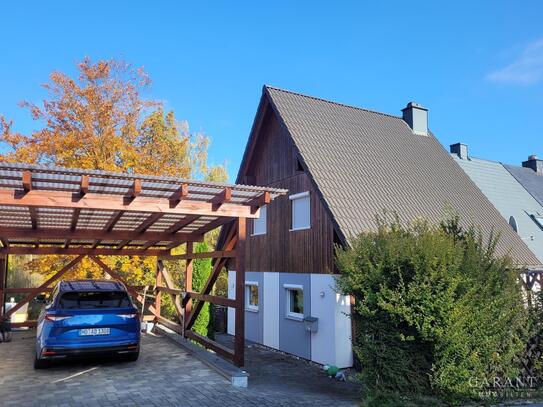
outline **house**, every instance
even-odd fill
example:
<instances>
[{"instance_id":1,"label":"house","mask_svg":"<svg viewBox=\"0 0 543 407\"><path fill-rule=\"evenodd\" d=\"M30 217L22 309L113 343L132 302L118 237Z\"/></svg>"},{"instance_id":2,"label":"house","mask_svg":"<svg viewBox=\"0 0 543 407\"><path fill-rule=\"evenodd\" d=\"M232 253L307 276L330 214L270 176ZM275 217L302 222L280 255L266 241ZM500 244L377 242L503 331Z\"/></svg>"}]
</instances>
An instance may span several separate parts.
<instances>
[{"instance_id":1,"label":"house","mask_svg":"<svg viewBox=\"0 0 543 407\"><path fill-rule=\"evenodd\" d=\"M530 194L543 206L543 160L539 159L536 155L529 156L527 161L522 162L522 166L504 165L505 167Z\"/></svg>"},{"instance_id":2,"label":"house","mask_svg":"<svg viewBox=\"0 0 543 407\"><path fill-rule=\"evenodd\" d=\"M415 103L409 103L398 117L265 86L262 95L237 178L237 182L289 189L288 196L277 199L261 211L259 220L248 222L249 234L246 246L246 339L320 363L346 367L352 365L350 298L335 293L334 245L348 246L350 238L363 231L376 228L375 217L385 210L395 211L401 221L406 222L422 217L434 222L442 221L450 209L460 214L465 225L476 223L487 236L494 230L503 236L497 248L499 254L511 253L518 264L540 264L538 260L465 172L461 169L428 129L428 110ZM231 261L228 266L230 297L235 293L235 264ZM229 312L228 329L231 334L234 329L234 314Z\"/></svg>"},{"instance_id":3,"label":"house","mask_svg":"<svg viewBox=\"0 0 543 407\"><path fill-rule=\"evenodd\" d=\"M525 167L506 165L499 162L481 159L469 155L468 145L458 143L450 146L450 153L460 166L491 202L539 260L543 264L543 166L538 169L537 158L532 156L524 163ZM534 186L534 195L527 188ZM529 164L533 163L533 169ZM539 188L536 186L539 181Z\"/></svg>"}]
</instances>

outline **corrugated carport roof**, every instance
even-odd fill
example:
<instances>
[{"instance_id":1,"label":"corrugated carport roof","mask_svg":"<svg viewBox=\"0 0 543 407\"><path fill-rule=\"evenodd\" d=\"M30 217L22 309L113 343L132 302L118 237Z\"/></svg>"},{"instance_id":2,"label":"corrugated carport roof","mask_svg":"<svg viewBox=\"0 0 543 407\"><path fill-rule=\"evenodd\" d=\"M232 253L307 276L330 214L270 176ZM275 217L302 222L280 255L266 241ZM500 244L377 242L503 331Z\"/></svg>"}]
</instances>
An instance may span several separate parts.
<instances>
[{"instance_id":1,"label":"corrugated carport roof","mask_svg":"<svg viewBox=\"0 0 543 407\"><path fill-rule=\"evenodd\" d=\"M0 238L3 246L0 251L5 254L99 254L154 255L161 254L184 242L201 240L203 234L238 217L255 218L259 207L284 194L285 190L253 186L188 180L175 178L45 166L14 163L0 163Z\"/></svg>"}]
</instances>

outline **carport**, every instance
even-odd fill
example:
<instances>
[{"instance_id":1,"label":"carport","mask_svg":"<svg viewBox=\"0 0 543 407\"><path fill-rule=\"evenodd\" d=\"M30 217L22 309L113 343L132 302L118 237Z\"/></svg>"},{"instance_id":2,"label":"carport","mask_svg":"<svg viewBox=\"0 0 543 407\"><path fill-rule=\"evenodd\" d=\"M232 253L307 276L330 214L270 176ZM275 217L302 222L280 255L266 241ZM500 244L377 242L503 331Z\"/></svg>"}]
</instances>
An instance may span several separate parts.
<instances>
[{"instance_id":1,"label":"carport","mask_svg":"<svg viewBox=\"0 0 543 407\"><path fill-rule=\"evenodd\" d=\"M102 261L101 256L156 256L156 285L150 289L156 295L145 319L161 323L176 332L231 360L238 366L244 366L245 247L247 219L258 217L259 209L287 191L261 187L185 180L173 178L21 164L0 163L0 318L6 318L40 294L51 291L55 282L87 256L111 277L124 282L122 276ZM9 255L38 255L65 255L74 257L64 267L37 288L6 288ZM235 333L234 350L193 332L192 327L205 302L235 308ZM229 258L236 263L236 297L232 299L212 295L212 289L225 263ZM194 292L192 286L193 259L212 258L212 272L202 292ZM221 246L215 251L204 253L193 253L193 243L202 241L205 233L225 225ZM163 259L185 261L184 274L184 287L179 288L163 266ZM162 293L173 296L178 320L173 322L161 316L161 297ZM26 294L23 299L7 312L3 308L7 294ZM142 286L131 286L125 283L134 299L143 302ZM171 250L185 244L185 255L172 255ZM28 321L15 326L35 326L36 321Z\"/></svg>"}]
</instances>

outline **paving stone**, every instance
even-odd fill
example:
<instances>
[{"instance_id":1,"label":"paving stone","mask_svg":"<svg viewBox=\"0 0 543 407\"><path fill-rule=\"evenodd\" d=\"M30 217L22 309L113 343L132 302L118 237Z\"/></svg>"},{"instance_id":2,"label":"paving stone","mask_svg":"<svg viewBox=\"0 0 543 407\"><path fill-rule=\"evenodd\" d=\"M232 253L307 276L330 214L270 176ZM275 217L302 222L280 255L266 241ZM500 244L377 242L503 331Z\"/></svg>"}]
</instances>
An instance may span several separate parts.
<instances>
[{"instance_id":1,"label":"paving stone","mask_svg":"<svg viewBox=\"0 0 543 407\"><path fill-rule=\"evenodd\" d=\"M247 350L247 370L250 375L248 389L234 388L226 379L166 338L143 334L141 355L137 362L126 362L115 360L67 361L55 364L43 370L33 370L35 331L15 332L11 343L0 343L0 406L54 407L97 406L105 407L118 406L195 406L199 407L260 406L294 406L298 405L325 406L346 406L357 405L358 390L349 384L330 381L316 367L287 356L256 347ZM69 378L74 374L82 372L79 376Z\"/></svg>"}]
</instances>

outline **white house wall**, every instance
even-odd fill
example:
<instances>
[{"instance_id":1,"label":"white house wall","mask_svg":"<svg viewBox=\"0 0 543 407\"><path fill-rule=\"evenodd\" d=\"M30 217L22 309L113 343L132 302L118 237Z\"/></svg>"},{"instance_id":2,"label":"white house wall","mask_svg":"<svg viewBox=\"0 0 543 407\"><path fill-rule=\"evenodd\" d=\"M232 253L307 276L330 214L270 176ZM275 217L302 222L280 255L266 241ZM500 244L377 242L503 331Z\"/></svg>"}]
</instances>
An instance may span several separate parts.
<instances>
[{"instance_id":1,"label":"white house wall","mask_svg":"<svg viewBox=\"0 0 543 407\"><path fill-rule=\"evenodd\" d=\"M246 272L246 281L255 281L259 283L259 308L257 312L246 310L246 339L323 364L332 364L342 368L352 366L352 355L350 305L349 297L340 295L334 291L335 277L328 274L311 274L264 272ZM286 317L286 285L298 285L304 288L304 315L318 318L318 331L313 333L306 330L303 322ZM228 271L228 298L235 298L235 271ZM235 319L234 310L228 309L228 334L234 334Z\"/></svg>"}]
</instances>

